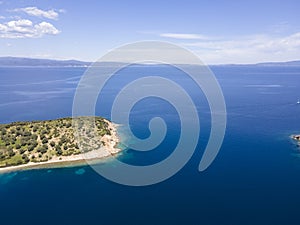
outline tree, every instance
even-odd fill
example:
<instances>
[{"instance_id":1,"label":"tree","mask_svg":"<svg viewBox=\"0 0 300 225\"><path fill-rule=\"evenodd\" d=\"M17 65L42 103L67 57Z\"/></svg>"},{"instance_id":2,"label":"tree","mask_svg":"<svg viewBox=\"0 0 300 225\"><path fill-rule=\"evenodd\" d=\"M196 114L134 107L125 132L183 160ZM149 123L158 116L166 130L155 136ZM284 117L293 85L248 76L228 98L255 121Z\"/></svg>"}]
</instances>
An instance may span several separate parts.
<instances>
[{"instance_id":1,"label":"tree","mask_svg":"<svg viewBox=\"0 0 300 225\"><path fill-rule=\"evenodd\" d=\"M36 124L33 128L33 132L36 132L38 130L38 126Z\"/></svg>"},{"instance_id":2,"label":"tree","mask_svg":"<svg viewBox=\"0 0 300 225\"><path fill-rule=\"evenodd\" d=\"M43 145L44 146L40 146L37 148L37 152L41 153L42 154L46 153L47 152L47 148Z\"/></svg>"},{"instance_id":3,"label":"tree","mask_svg":"<svg viewBox=\"0 0 300 225\"><path fill-rule=\"evenodd\" d=\"M27 143L26 138L25 140L22 136L22 138L20 138L20 144L21 146L25 146Z\"/></svg>"},{"instance_id":4,"label":"tree","mask_svg":"<svg viewBox=\"0 0 300 225\"><path fill-rule=\"evenodd\" d=\"M48 143L48 140L45 136L42 140L43 145L44 144Z\"/></svg>"},{"instance_id":5,"label":"tree","mask_svg":"<svg viewBox=\"0 0 300 225\"><path fill-rule=\"evenodd\" d=\"M32 145L28 145L28 151L30 151L30 152L34 150L35 147Z\"/></svg>"},{"instance_id":6,"label":"tree","mask_svg":"<svg viewBox=\"0 0 300 225\"><path fill-rule=\"evenodd\" d=\"M40 137L41 141L42 140L46 137L44 134L41 134Z\"/></svg>"},{"instance_id":7,"label":"tree","mask_svg":"<svg viewBox=\"0 0 300 225\"><path fill-rule=\"evenodd\" d=\"M38 142L36 140L32 140L32 142L31 143L34 148L38 146Z\"/></svg>"},{"instance_id":8,"label":"tree","mask_svg":"<svg viewBox=\"0 0 300 225\"><path fill-rule=\"evenodd\" d=\"M17 136L23 136L23 130L17 130L16 135Z\"/></svg>"},{"instance_id":9,"label":"tree","mask_svg":"<svg viewBox=\"0 0 300 225\"><path fill-rule=\"evenodd\" d=\"M42 130L41 133L41 135L44 135L48 133L47 130Z\"/></svg>"},{"instance_id":10,"label":"tree","mask_svg":"<svg viewBox=\"0 0 300 225\"><path fill-rule=\"evenodd\" d=\"M31 136L31 132L29 131L24 131L23 135L26 136Z\"/></svg>"},{"instance_id":11,"label":"tree","mask_svg":"<svg viewBox=\"0 0 300 225\"><path fill-rule=\"evenodd\" d=\"M64 134L61 138L60 143L62 144L67 142L68 140L67 136L65 135Z\"/></svg>"},{"instance_id":12,"label":"tree","mask_svg":"<svg viewBox=\"0 0 300 225\"><path fill-rule=\"evenodd\" d=\"M20 154L24 154L22 153L26 152L26 150L22 148L19 150Z\"/></svg>"},{"instance_id":13,"label":"tree","mask_svg":"<svg viewBox=\"0 0 300 225\"><path fill-rule=\"evenodd\" d=\"M35 134L33 134L31 137L31 139L35 140L39 137Z\"/></svg>"},{"instance_id":14,"label":"tree","mask_svg":"<svg viewBox=\"0 0 300 225\"><path fill-rule=\"evenodd\" d=\"M22 155L22 158L26 164L27 163L30 161L27 155L25 154Z\"/></svg>"},{"instance_id":15,"label":"tree","mask_svg":"<svg viewBox=\"0 0 300 225\"><path fill-rule=\"evenodd\" d=\"M15 156L16 153L11 149L9 149L8 152L9 157L11 157Z\"/></svg>"},{"instance_id":16,"label":"tree","mask_svg":"<svg viewBox=\"0 0 300 225\"><path fill-rule=\"evenodd\" d=\"M62 151L60 146L58 145L56 145L55 148L57 155L62 155L63 152Z\"/></svg>"},{"instance_id":17,"label":"tree","mask_svg":"<svg viewBox=\"0 0 300 225\"><path fill-rule=\"evenodd\" d=\"M7 146L11 145L10 144L9 140L6 139L5 144ZM11 143L14 144L14 142Z\"/></svg>"},{"instance_id":18,"label":"tree","mask_svg":"<svg viewBox=\"0 0 300 225\"><path fill-rule=\"evenodd\" d=\"M6 133L7 133L5 128L1 128L1 131L2 135L6 135Z\"/></svg>"},{"instance_id":19,"label":"tree","mask_svg":"<svg viewBox=\"0 0 300 225\"><path fill-rule=\"evenodd\" d=\"M5 157L4 153L2 152L4 151L0 149L0 160L4 159Z\"/></svg>"}]
</instances>

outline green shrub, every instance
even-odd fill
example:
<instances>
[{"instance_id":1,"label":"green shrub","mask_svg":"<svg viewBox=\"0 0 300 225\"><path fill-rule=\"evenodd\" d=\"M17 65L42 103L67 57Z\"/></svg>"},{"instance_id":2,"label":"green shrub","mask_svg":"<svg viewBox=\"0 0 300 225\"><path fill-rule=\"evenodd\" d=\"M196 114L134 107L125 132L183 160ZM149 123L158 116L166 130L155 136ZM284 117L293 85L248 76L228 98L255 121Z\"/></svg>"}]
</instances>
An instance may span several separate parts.
<instances>
[{"instance_id":1,"label":"green shrub","mask_svg":"<svg viewBox=\"0 0 300 225\"><path fill-rule=\"evenodd\" d=\"M63 152L62 151L60 146L58 145L56 145L55 148L57 155L62 155Z\"/></svg>"},{"instance_id":2,"label":"green shrub","mask_svg":"<svg viewBox=\"0 0 300 225\"><path fill-rule=\"evenodd\" d=\"M8 152L9 157L11 157L15 156L16 153L11 149L9 149Z\"/></svg>"},{"instance_id":3,"label":"green shrub","mask_svg":"<svg viewBox=\"0 0 300 225\"><path fill-rule=\"evenodd\" d=\"M28 151L30 151L30 152L34 150L35 147L32 145L28 145Z\"/></svg>"},{"instance_id":4,"label":"green shrub","mask_svg":"<svg viewBox=\"0 0 300 225\"><path fill-rule=\"evenodd\" d=\"M42 130L41 133L41 135L44 135L48 133L48 131L46 130Z\"/></svg>"},{"instance_id":5,"label":"green shrub","mask_svg":"<svg viewBox=\"0 0 300 225\"><path fill-rule=\"evenodd\" d=\"M53 141L51 141L50 144L51 147L54 147L55 146L55 142Z\"/></svg>"},{"instance_id":6,"label":"green shrub","mask_svg":"<svg viewBox=\"0 0 300 225\"><path fill-rule=\"evenodd\" d=\"M27 155L25 153L24 155L23 153L22 158L25 163L28 163L30 161Z\"/></svg>"},{"instance_id":7,"label":"green shrub","mask_svg":"<svg viewBox=\"0 0 300 225\"><path fill-rule=\"evenodd\" d=\"M46 153L47 152L47 148L43 145L44 146L40 146L37 148L37 152L41 153L42 154Z\"/></svg>"},{"instance_id":8,"label":"green shrub","mask_svg":"<svg viewBox=\"0 0 300 225\"><path fill-rule=\"evenodd\" d=\"M24 154L22 153L26 152L26 150L22 148L20 149L19 150L20 154Z\"/></svg>"},{"instance_id":9,"label":"green shrub","mask_svg":"<svg viewBox=\"0 0 300 225\"><path fill-rule=\"evenodd\" d=\"M31 136L31 132L29 131L24 131L23 135L26 137Z\"/></svg>"},{"instance_id":10,"label":"green shrub","mask_svg":"<svg viewBox=\"0 0 300 225\"><path fill-rule=\"evenodd\" d=\"M38 130L38 126L36 125L34 126L33 127L33 132L36 132Z\"/></svg>"},{"instance_id":11,"label":"green shrub","mask_svg":"<svg viewBox=\"0 0 300 225\"><path fill-rule=\"evenodd\" d=\"M42 140L43 145L44 144L48 143L48 140L45 136Z\"/></svg>"},{"instance_id":12,"label":"green shrub","mask_svg":"<svg viewBox=\"0 0 300 225\"><path fill-rule=\"evenodd\" d=\"M2 135L6 135L7 133L5 128L1 128L1 133Z\"/></svg>"}]
</instances>

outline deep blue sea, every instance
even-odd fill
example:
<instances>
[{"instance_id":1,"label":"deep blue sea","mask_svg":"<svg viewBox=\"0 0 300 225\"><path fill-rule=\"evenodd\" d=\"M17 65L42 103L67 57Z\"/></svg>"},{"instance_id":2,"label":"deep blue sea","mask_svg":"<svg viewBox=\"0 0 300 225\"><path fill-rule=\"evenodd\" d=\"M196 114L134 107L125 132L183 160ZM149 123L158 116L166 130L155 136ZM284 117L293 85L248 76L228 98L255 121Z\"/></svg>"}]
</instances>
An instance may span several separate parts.
<instances>
[{"instance_id":1,"label":"deep blue sea","mask_svg":"<svg viewBox=\"0 0 300 225\"><path fill-rule=\"evenodd\" d=\"M49 224L54 225L124 224L151 225L155 224L204 225L267 225L300 224L300 151L289 137L292 133L300 133L300 105L296 103L300 97L300 67L260 66L212 66L211 70L215 73L225 97L227 109L227 129L223 144L217 157L208 169L203 172L198 172L198 166L210 132L210 117L209 108L204 96L187 77L182 76L176 69L163 66L144 66L125 69L110 80L104 88L96 107L96 114L110 119L110 109L114 98L120 88L127 83L144 75L159 75L169 77L186 89L192 97L198 110L201 126L199 143L193 157L176 175L165 181L154 185L142 187L134 187L117 184L103 178L87 165L73 168L45 169L9 173L0 176L0 224L6 225ZM76 87L86 68L27 68L0 68L0 123L28 120L45 120L71 116L73 99ZM165 101L154 97L142 100L132 109L131 122L133 133L140 138L146 138L149 134L148 123L151 118L158 116L164 118L168 127L166 138L153 152L141 153L127 148L118 160L137 165L145 165L160 161L169 155L176 144L180 133L180 124L175 109ZM113 161L105 163L113 165Z\"/></svg>"}]
</instances>

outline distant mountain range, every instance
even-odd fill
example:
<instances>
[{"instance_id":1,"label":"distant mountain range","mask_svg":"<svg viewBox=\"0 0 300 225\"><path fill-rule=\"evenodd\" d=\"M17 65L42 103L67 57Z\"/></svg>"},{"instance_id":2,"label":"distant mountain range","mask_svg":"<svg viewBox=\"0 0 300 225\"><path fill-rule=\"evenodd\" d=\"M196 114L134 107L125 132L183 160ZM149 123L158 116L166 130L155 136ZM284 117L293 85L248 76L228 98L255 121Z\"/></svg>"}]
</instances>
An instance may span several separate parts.
<instances>
[{"instance_id":1,"label":"distant mountain range","mask_svg":"<svg viewBox=\"0 0 300 225\"><path fill-rule=\"evenodd\" d=\"M271 62L259 63L255 65L262 66L300 66L300 60L296 61L292 61L284 62Z\"/></svg>"},{"instance_id":2,"label":"distant mountain range","mask_svg":"<svg viewBox=\"0 0 300 225\"><path fill-rule=\"evenodd\" d=\"M238 67L245 66L268 67L272 67L279 66L283 67L285 66L300 67L300 60L295 61L279 62L265 62L253 64L228 64L214 65L211 66L217 66L215 67L222 66L233 66Z\"/></svg>"},{"instance_id":3,"label":"distant mountain range","mask_svg":"<svg viewBox=\"0 0 300 225\"><path fill-rule=\"evenodd\" d=\"M27 67L31 66L44 67L86 67L90 65L92 63L88 62L84 62L75 60L61 60L41 59L28 58L10 57L0 57L0 66L3 67Z\"/></svg>"},{"instance_id":4,"label":"distant mountain range","mask_svg":"<svg viewBox=\"0 0 300 225\"><path fill-rule=\"evenodd\" d=\"M90 63L92 62L87 62L75 60L63 60L41 59L30 58L12 57L0 57L0 67L87 67L92 64ZM235 66L300 66L300 59L299 61L277 62L268 62L253 64L228 64L226 65ZM104 64L105 66L110 65L122 64L123 63L115 62L109 62ZM103 66L103 63L100 65L98 66ZM223 65L221 66L227 66L225 65L227 64Z\"/></svg>"}]
</instances>

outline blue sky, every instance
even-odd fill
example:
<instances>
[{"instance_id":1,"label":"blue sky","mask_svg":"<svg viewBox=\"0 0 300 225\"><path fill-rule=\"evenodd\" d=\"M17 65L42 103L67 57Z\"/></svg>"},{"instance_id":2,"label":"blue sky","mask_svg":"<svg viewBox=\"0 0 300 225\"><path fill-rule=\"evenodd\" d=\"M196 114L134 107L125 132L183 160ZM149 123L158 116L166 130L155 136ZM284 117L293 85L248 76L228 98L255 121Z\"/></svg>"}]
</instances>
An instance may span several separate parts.
<instances>
[{"instance_id":1,"label":"blue sky","mask_svg":"<svg viewBox=\"0 0 300 225\"><path fill-rule=\"evenodd\" d=\"M234 63L252 63L266 61L286 61L300 59L300 1L293 0L279 1L274 0L270 1L257 0L249 1L218 1L214 0L206 1L195 0L177 1L143 1L139 0L127 1L78 0L74 1L64 0L0 0L0 56L16 56L40 58L69 59L75 59L93 61L99 58L108 51L116 47L130 42L146 40L158 40L171 42L187 48L197 54L203 62L211 64Z\"/></svg>"}]
</instances>

